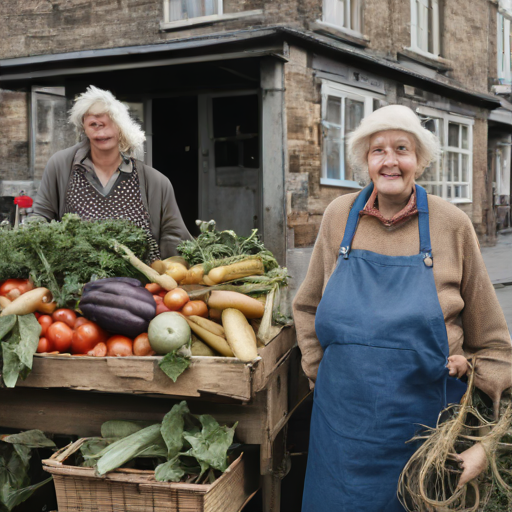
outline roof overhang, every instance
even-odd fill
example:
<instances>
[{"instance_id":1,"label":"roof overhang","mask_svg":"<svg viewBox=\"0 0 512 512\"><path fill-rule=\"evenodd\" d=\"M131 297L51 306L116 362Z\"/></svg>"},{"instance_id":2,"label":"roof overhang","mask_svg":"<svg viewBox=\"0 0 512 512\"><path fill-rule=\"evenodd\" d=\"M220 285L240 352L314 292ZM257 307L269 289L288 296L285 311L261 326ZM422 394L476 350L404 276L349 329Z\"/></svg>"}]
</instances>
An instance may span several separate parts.
<instances>
[{"instance_id":1,"label":"roof overhang","mask_svg":"<svg viewBox=\"0 0 512 512\"><path fill-rule=\"evenodd\" d=\"M335 39L308 31L278 26L264 28L227 32L170 41L157 44L52 54L0 60L0 87L7 88L34 85L40 80L52 77L86 74L127 69L132 69L255 57L270 56L287 60L287 44L296 44L317 53L328 55L335 59L358 66L393 80L429 91L460 102L492 110L500 107L500 100L494 96L469 90L449 78L439 75L433 78L407 68L395 61L375 56L369 50L351 45Z\"/></svg>"}]
</instances>

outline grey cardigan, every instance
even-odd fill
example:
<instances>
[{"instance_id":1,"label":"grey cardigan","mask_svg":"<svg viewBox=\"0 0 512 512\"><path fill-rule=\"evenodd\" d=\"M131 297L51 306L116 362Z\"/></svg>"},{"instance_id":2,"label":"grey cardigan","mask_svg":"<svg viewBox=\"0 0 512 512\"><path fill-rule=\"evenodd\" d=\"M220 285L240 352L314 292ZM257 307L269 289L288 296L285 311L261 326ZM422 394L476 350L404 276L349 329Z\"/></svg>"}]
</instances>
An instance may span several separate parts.
<instances>
[{"instance_id":1,"label":"grey cardigan","mask_svg":"<svg viewBox=\"0 0 512 512\"><path fill-rule=\"evenodd\" d=\"M159 246L162 259L178 254L176 248L181 240L188 240L192 238L184 223L177 205L173 188L168 178L156 170L140 161L136 161L136 169L138 173L143 203L149 212L151 230ZM48 220L61 220L64 213L65 198L76 152L81 148L88 144L88 139L71 147L56 153L50 158L46 166L33 206L34 214L41 216Z\"/></svg>"}]
</instances>

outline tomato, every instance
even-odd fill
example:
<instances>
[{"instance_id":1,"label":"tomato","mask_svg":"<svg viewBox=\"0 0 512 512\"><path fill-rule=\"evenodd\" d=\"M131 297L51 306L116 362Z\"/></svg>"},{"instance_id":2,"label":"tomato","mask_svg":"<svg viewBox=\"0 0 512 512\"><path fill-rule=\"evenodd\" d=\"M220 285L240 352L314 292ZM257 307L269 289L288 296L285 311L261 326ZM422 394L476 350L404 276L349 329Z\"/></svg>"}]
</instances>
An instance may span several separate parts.
<instances>
[{"instance_id":1,"label":"tomato","mask_svg":"<svg viewBox=\"0 0 512 512\"><path fill-rule=\"evenodd\" d=\"M135 338L133 345L133 351L134 355L139 356L146 356L153 355L156 353L152 350L147 333L143 333Z\"/></svg>"},{"instance_id":2,"label":"tomato","mask_svg":"<svg viewBox=\"0 0 512 512\"><path fill-rule=\"evenodd\" d=\"M163 298L168 292L165 290L163 290L159 292L158 295L159 296Z\"/></svg>"},{"instance_id":3,"label":"tomato","mask_svg":"<svg viewBox=\"0 0 512 512\"><path fill-rule=\"evenodd\" d=\"M172 311L179 311L186 303L190 301L190 299L186 291L181 288L176 288L168 292L167 293L164 298L164 304Z\"/></svg>"},{"instance_id":4,"label":"tomato","mask_svg":"<svg viewBox=\"0 0 512 512\"><path fill-rule=\"evenodd\" d=\"M74 327L75 330L82 325L90 321L87 318L83 317L77 317Z\"/></svg>"},{"instance_id":5,"label":"tomato","mask_svg":"<svg viewBox=\"0 0 512 512\"><path fill-rule=\"evenodd\" d=\"M106 343L107 349L107 356L133 356L133 341L129 338L125 336L119 335L114 335L108 339Z\"/></svg>"},{"instance_id":6,"label":"tomato","mask_svg":"<svg viewBox=\"0 0 512 512\"><path fill-rule=\"evenodd\" d=\"M50 352L53 350L52 346L48 339L44 337L40 337L37 349L37 353L41 353Z\"/></svg>"},{"instance_id":7,"label":"tomato","mask_svg":"<svg viewBox=\"0 0 512 512\"><path fill-rule=\"evenodd\" d=\"M153 297L157 305L163 302L163 298L161 296L157 295L153 295Z\"/></svg>"},{"instance_id":8,"label":"tomato","mask_svg":"<svg viewBox=\"0 0 512 512\"><path fill-rule=\"evenodd\" d=\"M193 315L200 316L207 318L208 316L208 309L206 303L203 301L197 300L187 302L180 312L185 316L189 316Z\"/></svg>"},{"instance_id":9,"label":"tomato","mask_svg":"<svg viewBox=\"0 0 512 512\"><path fill-rule=\"evenodd\" d=\"M41 313L40 313L36 311L35 310L34 314L37 320L38 318L38 321L41 316L42 316Z\"/></svg>"},{"instance_id":10,"label":"tomato","mask_svg":"<svg viewBox=\"0 0 512 512\"><path fill-rule=\"evenodd\" d=\"M162 302L157 302L156 313L156 315L155 316L160 314L164 312L168 312L171 310Z\"/></svg>"},{"instance_id":11,"label":"tomato","mask_svg":"<svg viewBox=\"0 0 512 512\"><path fill-rule=\"evenodd\" d=\"M100 342L91 350L87 353L87 355L97 357L105 357L107 354L107 347L105 343L104 342Z\"/></svg>"},{"instance_id":12,"label":"tomato","mask_svg":"<svg viewBox=\"0 0 512 512\"><path fill-rule=\"evenodd\" d=\"M72 341L73 335L73 331L65 322L58 321L51 324L48 328L46 332L46 337L52 345L54 350L60 352L66 352L70 349Z\"/></svg>"},{"instance_id":13,"label":"tomato","mask_svg":"<svg viewBox=\"0 0 512 512\"><path fill-rule=\"evenodd\" d=\"M145 288L149 291L154 295L155 295L163 291L163 288L159 285L155 283L150 283L145 285Z\"/></svg>"},{"instance_id":14,"label":"tomato","mask_svg":"<svg viewBox=\"0 0 512 512\"><path fill-rule=\"evenodd\" d=\"M49 326L53 323L53 318L49 315L41 315L38 320L42 328L40 336L44 337Z\"/></svg>"},{"instance_id":15,"label":"tomato","mask_svg":"<svg viewBox=\"0 0 512 512\"><path fill-rule=\"evenodd\" d=\"M7 279L0 287L0 295L7 296L7 294L13 290L18 290L22 294L34 288L34 285L27 279Z\"/></svg>"},{"instance_id":16,"label":"tomato","mask_svg":"<svg viewBox=\"0 0 512 512\"><path fill-rule=\"evenodd\" d=\"M98 343L106 341L108 337L107 333L95 323L89 321L84 323L74 330L71 346L71 354L86 354L94 348Z\"/></svg>"},{"instance_id":17,"label":"tomato","mask_svg":"<svg viewBox=\"0 0 512 512\"><path fill-rule=\"evenodd\" d=\"M65 308L61 308L54 311L52 317L55 322L59 321L63 322L73 329L77 318L76 314L73 310Z\"/></svg>"}]
</instances>

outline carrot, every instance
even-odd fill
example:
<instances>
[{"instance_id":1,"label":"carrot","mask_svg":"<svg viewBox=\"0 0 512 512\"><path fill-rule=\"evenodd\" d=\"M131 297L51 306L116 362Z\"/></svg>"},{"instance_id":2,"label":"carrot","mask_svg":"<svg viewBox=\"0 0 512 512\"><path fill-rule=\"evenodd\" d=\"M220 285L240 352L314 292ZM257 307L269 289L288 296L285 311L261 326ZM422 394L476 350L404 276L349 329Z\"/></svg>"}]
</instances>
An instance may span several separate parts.
<instances>
[{"instance_id":1,"label":"carrot","mask_svg":"<svg viewBox=\"0 0 512 512\"><path fill-rule=\"evenodd\" d=\"M193 332L207 344L222 355L228 357L235 357L232 350L225 339L212 333L195 323L191 321L188 317L184 317Z\"/></svg>"},{"instance_id":2,"label":"carrot","mask_svg":"<svg viewBox=\"0 0 512 512\"><path fill-rule=\"evenodd\" d=\"M210 308L222 310L230 308L238 309L244 314L247 319L262 318L265 309L262 303L255 299L240 293L231 291L225 291L213 290L208 300L208 307Z\"/></svg>"},{"instance_id":3,"label":"carrot","mask_svg":"<svg viewBox=\"0 0 512 512\"><path fill-rule=\"evenodd\" d=\"M254 332L243 313L237 309L229 308L222 311L222 319L226 335L226 339L233 352L237 358L244 362L249 362L256 358L258 354L257 352L256 339Z\"/></svg>"},{"instance_id":4,"label":"carrot","mask_svg":"<svg viewBox=\"0 0 512 512\"><path fill-rule=\"evenodd\" d=\"M24 315L34 313L41 305L52 302L52 293L46 288L40 287L29 291L21 295L5 307L0 314L0 316L6 316L11 314Z\"/></svg>"}]
</instances>

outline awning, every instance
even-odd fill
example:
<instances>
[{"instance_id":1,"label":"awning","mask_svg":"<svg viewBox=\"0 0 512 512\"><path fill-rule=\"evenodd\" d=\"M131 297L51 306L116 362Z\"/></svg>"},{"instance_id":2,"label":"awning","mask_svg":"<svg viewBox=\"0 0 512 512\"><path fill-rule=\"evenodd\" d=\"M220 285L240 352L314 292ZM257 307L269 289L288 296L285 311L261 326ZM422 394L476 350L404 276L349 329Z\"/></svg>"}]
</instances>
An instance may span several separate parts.
<instances>
[{"instance_id":1,"label":"awning","mask_svg":"<svg viewBox=\"0 0 512 512\"><path fill-rule=\"evenodd\" d=\"M34 56L0 60L0 88L12 88L35 85L44 78L129 69L133 69L230 59L270 56L286 60L288 44L295 44L322 55L329 55L334 58L399 82L426 90L454 100L492 110L500 107L499 99L491 95L471 91L449 78L438 75L434 78L390 60L375 56L372 52L314 32L286 27L264 28L226 32L170 41L157 44Z\"/></svg>"}]
</instances>

